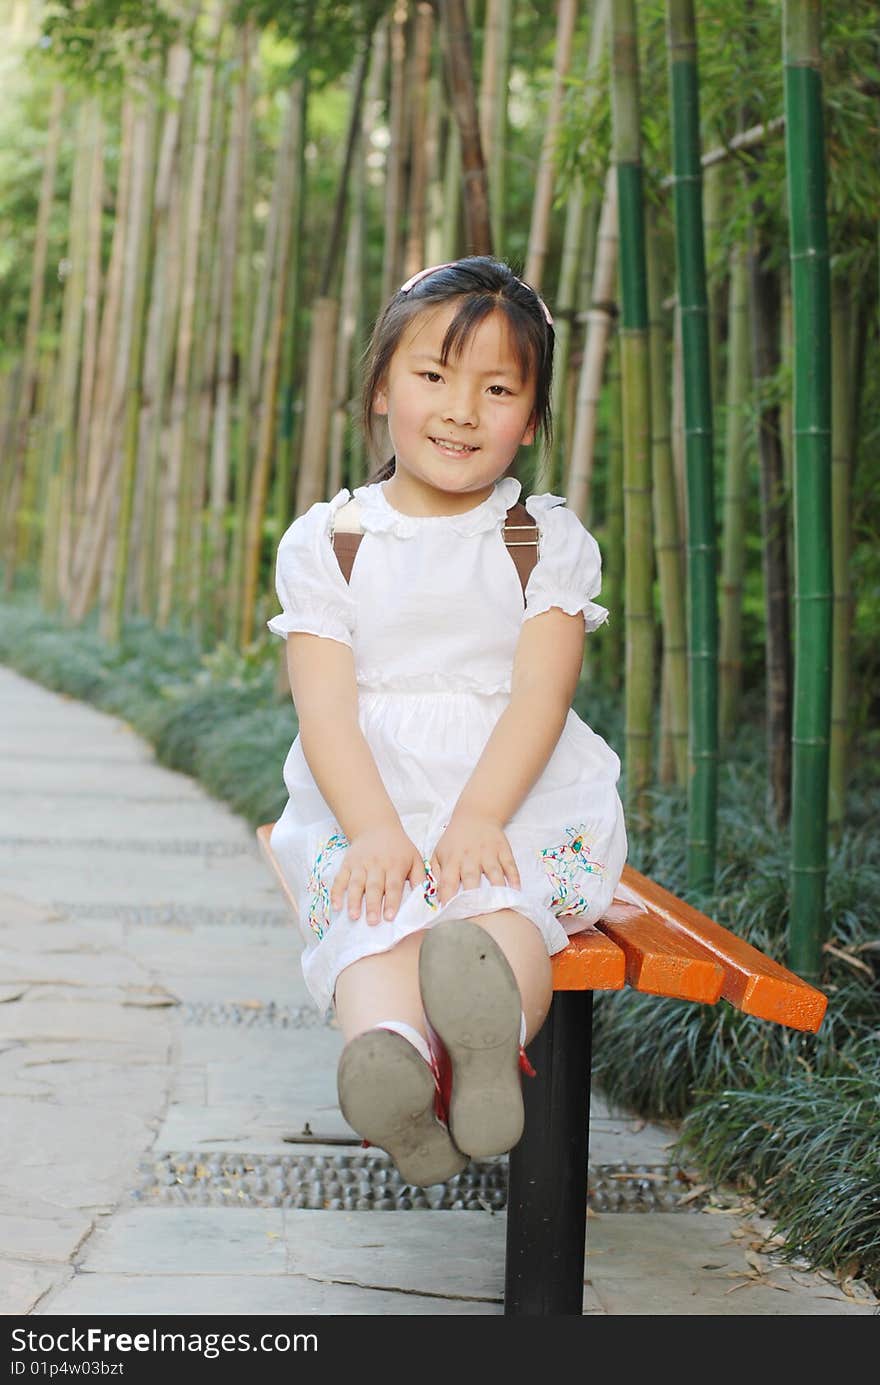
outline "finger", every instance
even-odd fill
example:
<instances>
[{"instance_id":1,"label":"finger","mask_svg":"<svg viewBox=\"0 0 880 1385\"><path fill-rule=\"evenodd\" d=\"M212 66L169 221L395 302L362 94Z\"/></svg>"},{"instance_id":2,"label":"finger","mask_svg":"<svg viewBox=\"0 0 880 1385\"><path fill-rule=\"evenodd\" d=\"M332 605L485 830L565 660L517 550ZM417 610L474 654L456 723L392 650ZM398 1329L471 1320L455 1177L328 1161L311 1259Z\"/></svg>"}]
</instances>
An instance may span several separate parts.
<instances>
[{"instance_id":1,"label":"finger","mask_svg":"<svg viewBox=\"0 0 880 1385\"><path fill-rule=\"evenodd\" d=\"M331 889L331 903L334 909L338 910L341 906L345 897L346 889L350 875L349 867L342 865L333 882Z\"/></svg>"},{"instance_id":2,"label":"finger","mask_svg":"<svg viewBox=\"0 0 880 1385\"><path fill-rule=\"evenodd\" d=\"M496 862L490 862L484 868L484 872L492 884L503 886L505 882L505 874L500 864Z\"/></svg>"},{"instance_id":3,"label":"finger","mask_svg":"<svg viewBox=\"0 0 880 1385\"><path fill-rule=\"evenodd\" d=\"M357 868L352 874L348 888L348 904L350 919L355 920L360 916L365 885L365 871L361 868Z\"/></svg>"},{"instance_id":4,"label":"finger","mask_svg":"<svg viewBox=\"0 0 880 1385\"><path fill-rule=\"evenodd\" d=\"M501 863L508 881L511 885L518 888L521 885L520 876L516 862L512 854L501 858Z\"/></svg>"},{"instance_id":5,"label":"finger","mask_svg":"<svg viewBox=\"0 0 880 1385\"><path fill-rule=\"evenodd\" d=\"M394 918L400 903L403 887L403 881L397 876L386 876L385 887L385 907L384 914L387 921Z\"/></svg>"},{"instance_id":6,"label":"finger","mask_svg":"<svg viewBox=\"0 0 880 1385\"><path fill-rule=\"evenodd\" d=\"M367 924L377 924L380 916L382 898L384 893L385 881L384 871L371 871L367 878L366 889Z\"/></svg>"}]
</instances>

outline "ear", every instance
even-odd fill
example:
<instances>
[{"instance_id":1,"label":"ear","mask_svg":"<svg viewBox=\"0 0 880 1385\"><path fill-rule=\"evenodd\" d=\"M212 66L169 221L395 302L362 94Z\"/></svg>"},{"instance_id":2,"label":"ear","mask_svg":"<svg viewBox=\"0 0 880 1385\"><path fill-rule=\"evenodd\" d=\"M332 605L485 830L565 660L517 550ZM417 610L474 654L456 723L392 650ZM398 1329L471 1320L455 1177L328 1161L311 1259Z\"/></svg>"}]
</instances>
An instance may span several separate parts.
<instances>
[{"instance_id":1,"label":"ear","mask_svg":"<svg viewBox=\"0 0 880 1385\"><path fill-rule=\"evenodd\" d=\"M532 443L536 435L537 427L536 415L532 414L527 424L521 440L521 445L528 445Z\"/></svg>"},{"instance_id":2,"label":"ear","mask_svg":"<svg viewBox=\"0 0 880 1385\"><path fill-rule=\"evenodd\" d=\"M388 406L387 393L384 386L376 391L372 403L372 412L381 415L387 415L388 411Z\"/></svg>"}]
</instances>

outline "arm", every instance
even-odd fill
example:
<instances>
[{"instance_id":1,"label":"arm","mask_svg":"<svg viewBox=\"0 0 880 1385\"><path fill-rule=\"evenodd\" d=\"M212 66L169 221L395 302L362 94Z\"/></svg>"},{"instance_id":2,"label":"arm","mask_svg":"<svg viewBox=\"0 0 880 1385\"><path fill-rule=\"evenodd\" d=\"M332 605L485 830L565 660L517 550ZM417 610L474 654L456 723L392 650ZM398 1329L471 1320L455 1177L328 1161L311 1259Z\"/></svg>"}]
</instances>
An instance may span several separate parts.
<instances>
[{"instance_id":1,"label":"arm","mask_svg":"<svg viewBox=\"0 0 880 1385\"><path fill-rule=\"evenodd\" d=\"M359 724L354 658L350 647L338 641L300 632L287 635L287 659L291 691L298 715L300 743L307 762L320 791L350 843L331 888L332 907L340 908L347 892L350 917L358 918L365 897L368 922L378 922L383 896L386 919L395 917L407 878L414 888L426 878L421 856L405 832Z\"/></svg>"},{"instance_id":2,"label":"arm","mask_svg":"<svg viewBox=\"0 0 880 1385\"><path fill-rule=\"evenodd\" d=\"M457 892L459 880L464 888L475 888L484 872L492 883L503 884L505 876L511 885L519 886L519 875L503 827L512 818L547 765L562 732L582 668L585 628L582 614L569 615L556 606L523 623L514 662L510 702L499 719L472 774L459 797L449 823L434 852L432 866L440 875L439 899L443 905Z\"/></svg>"},{"instance_id":3,"label":"arm","mask_svg":"<svg viewBox=\"0 0 880 1385\"><path fill-rule=\"evenodd\" d=\"M302 633L292 633L287 636L287 658L290 687L298 718L300 742L307 762L323 797L350 841L366 827L385 821L399 825L399 819L358 722L357 690L352 649L339 641Z\"/></svg>"}]
</instances>

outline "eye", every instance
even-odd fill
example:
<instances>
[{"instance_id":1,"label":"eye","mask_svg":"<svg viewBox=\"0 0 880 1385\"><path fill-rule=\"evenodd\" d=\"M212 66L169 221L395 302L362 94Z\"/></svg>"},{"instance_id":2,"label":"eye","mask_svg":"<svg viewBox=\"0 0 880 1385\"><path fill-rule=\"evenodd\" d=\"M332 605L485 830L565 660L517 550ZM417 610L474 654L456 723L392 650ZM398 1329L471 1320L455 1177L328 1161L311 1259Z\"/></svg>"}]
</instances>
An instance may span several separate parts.
<instances>
[{"instance_id":1,"label":"eye","mask_svg":"<svg viewBox=\"0 0 880 1385\"><path fill-rule=\"evenodd\" d=\"M501 385L496 384L489 387L489 392L495 397L500 398L511 394L513 392Z\"/></svg>"},{"instance_id":2,"label":"eye","mask_svg":"<svg viewBox=\"0 0 880 1385\"><path fill-rule=\"evenodd\" d=\"M421 373L423 378L430 383L438 383L442 378L438 372L429 370Z\"/></svg>"}]
</instances>

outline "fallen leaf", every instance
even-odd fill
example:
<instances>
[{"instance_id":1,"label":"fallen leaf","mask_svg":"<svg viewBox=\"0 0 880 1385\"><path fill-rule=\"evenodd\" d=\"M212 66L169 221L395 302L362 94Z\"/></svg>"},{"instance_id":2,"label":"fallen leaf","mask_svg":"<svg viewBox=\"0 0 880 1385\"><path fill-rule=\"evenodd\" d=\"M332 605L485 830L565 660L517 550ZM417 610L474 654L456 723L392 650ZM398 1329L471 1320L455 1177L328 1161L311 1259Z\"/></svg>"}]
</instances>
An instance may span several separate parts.
<instances>
[{"instance_id":1,"label":"fallen leaf","mask_svg":"<svg viewBox=\"0 0 880 1385\"><path fill-rule=\"evenodd\" d=\"M688 1192L684 1194L677 1199L677 1206L685 1205L693 1201L705 1193L709 1191L710 1185L706 1184L699 1184Z\"/></svg>"}]
</instances>

